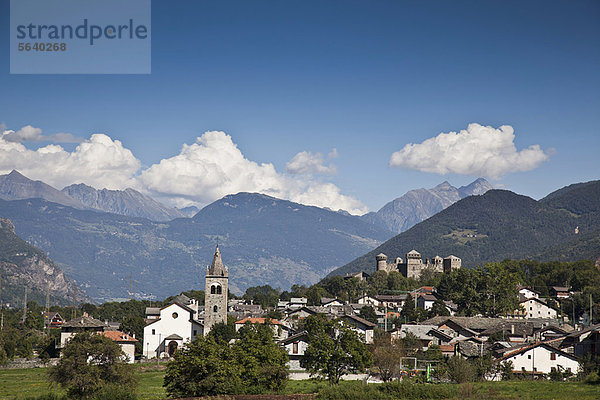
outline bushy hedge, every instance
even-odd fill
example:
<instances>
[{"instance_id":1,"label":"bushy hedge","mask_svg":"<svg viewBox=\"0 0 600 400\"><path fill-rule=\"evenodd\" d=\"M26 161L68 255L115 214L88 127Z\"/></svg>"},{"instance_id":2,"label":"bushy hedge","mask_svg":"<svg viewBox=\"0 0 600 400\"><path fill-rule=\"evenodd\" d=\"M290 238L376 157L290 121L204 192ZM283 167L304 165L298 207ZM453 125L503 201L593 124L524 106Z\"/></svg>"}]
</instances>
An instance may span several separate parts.
<instances>
[{"instance_id":1,"label":"bushy hedge","mask_svg":"<svg viewBox=\"0 0 600 400\"><path fill-rule=\"evenodd\" d=\"M456 398L459 386L414 384L407 382L394 381L375 385L368 385L361 382L348 382L338 386L332 387L326 387L319 392L318 399L325 400L377 400L420 399L447 399Z\"/></svg>"}]
</instances>

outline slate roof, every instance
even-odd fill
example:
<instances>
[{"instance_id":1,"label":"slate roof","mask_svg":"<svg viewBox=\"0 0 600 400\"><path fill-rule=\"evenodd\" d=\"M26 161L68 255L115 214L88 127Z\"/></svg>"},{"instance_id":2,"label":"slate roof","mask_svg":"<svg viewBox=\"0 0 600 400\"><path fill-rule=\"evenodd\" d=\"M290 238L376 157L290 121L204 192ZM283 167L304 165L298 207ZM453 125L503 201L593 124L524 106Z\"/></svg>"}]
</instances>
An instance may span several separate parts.
<instances>
[{"instance_id":1,"label":"slate roof","mask_svg":"<svg viewBox=\"0 0 600 400\"><path fill-rule=\"evenodd\" d=\"M523 346L518 346L514 348L508 349L497 361L501 361L514 356L528 351L534 348L540 347L544 347L553 352L574 360L580 360L572 354L567 353L563 351L551 346L549 342L538 342Z\"/></svg>"},{"instance_id":2,"label":"slate roof","mask_svg":"<svg viewBox=\"0 0 600 400\"><path fill-rule=\"evenodd\" d=\"M176 334L172 334L164 338L164 340L182 340L184 339L180 336Z\"/></svg>"},{"instance_id":3,"label":"slate roof","mask_svg":"<svg viewBox=\"0 0 600 400\"><path fill-rule=\"evenodd\" d=\"M160 315L160 312L161 308L157 307L146 307L145 314L147 315L151 315L155 316L156 315Z\"/></svg>"},{"instance_id":4,"label":"slate roof","mask_svg":"<svg viewBox=\"0 0 600 400\"><path fill-rule=\"evenodd\" d=\"M524 324L529 325L533 328L541 328L548 323L548 319L526 319L528 320L518 319L492 318L476 317L438 316L425 320L422 324L428 324L440 326L449 322L450 321L464 328L477 332L482 332L495 329L501 330L502 326L510 328L512 324L515 325L515 329L520 329L516 326Z\"/></svg>"},{"instance_id":5,"label":"slate roof","mask_svg":"<svg viewBox=\"0 0 600 400\"><path fill-rule=\"evenodd\" d=\"M62 328L103 328L107 326L104 322L96 319L87 315L85 315L76 318L66 322L61 325Z\"/></svg>"},{"instance_id":6,"label":"slate roof","mask_svg":"<svg viewBox=\"0 0 600 400\"><path fill-rule=\"evenodd\" d=\"M281 322L275 319L271 318L267 318L255 317L257 318L252 317L248 317L241 320L234 322L237 324L244 324L247 322L249 322L253 324L255 323L260 324L266 324L268 319L271 324L278 325L283 325Z\"/></svg>"},{"instance_id":7,"label":"slate roof","mask_svg":"<svg viewBox=\"0 0 600 400\"><path fill-rule=\"evenodd\" d=\"M366 328L373 328L377 325L376 324L369 321L360 317L353 315L344 315L344 318L350 319L354 321L364 325L368 327Z\"/></svg>"},{"instance_id":8,"label":"slate roof","mask_svg":"<svg viewBox=\"0 0 600 400\"><path fill-rule=\"evenodd\" d=\"M285 345L293 342L298 341L303 338L306 338L307 336L307 331L303 331L288 337L279 341L279 343Z\"/></svg>"},{"instance_id":9,"label":"slate roof","mask_svg":"<svg viewBox=\"0 0 600 400\"><path fill-rule=\"evenodd\" d=\"M433 340L434 336L430 334L430 332L437 329L437 325L431 325L403 324L399 329L402 337L402 333L406 334L410 333L414 335L421 340Z\"/></svg>"}]
</instances>

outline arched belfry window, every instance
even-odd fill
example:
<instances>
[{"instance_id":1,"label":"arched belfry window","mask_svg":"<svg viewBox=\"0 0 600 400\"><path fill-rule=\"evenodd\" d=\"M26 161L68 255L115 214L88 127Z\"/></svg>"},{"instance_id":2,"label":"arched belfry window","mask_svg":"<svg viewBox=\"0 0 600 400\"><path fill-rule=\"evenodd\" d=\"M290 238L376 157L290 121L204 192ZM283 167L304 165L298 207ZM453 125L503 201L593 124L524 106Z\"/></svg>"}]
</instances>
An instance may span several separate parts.
<instances>
[{"instance_id":1,"label":"arched belfry window","mask_svg":"<svg viewBox=\"0 0 600 400\"><path fill-rule=\"evenodd\" d=\"M216 294L217 289L216 286L217 285L212 285L211 288L210 293L212 294Z\"/></svg>"},{"instance_id":2,"label":"arched belfry window","mask_svg":"<svg viewBox=\"0 0 600 400\"><path fill-rule=\"evenodd\" d=\"M216 304L213 308L214 313L215 312L218 312L218 307Z\"/></svg>"},{"instance_id":3,"label":"arched belfry window","mask_svg":"<svg viewBox=\"0 0 600 400\"><path fill-rule=\"evenodd\" d=\"M217 286L216 291L217 294L222 294L222 288L219 284L219 286Z\"/></svg>"}]
</instances>

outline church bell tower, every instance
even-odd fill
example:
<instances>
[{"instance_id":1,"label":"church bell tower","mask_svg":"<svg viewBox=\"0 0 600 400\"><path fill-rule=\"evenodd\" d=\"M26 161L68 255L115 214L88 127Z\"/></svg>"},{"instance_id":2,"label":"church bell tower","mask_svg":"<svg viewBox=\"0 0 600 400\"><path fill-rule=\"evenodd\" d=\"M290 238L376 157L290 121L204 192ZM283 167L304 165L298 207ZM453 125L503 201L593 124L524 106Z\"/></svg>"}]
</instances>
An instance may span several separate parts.
<instances>
[{"instance_id":1,"label":"church bell tower","mask_svg":"<svg viewBox=\"0 0 600 400\"><path fill-rule=\"evenodd\" d=\"M204 329L204 335L208 334L214 325L221 322L226 324L227 320L228 296L228 268L222 263L221 254L218 245L217 245L211 265L207 268L206 275L205 294Z\"/></svg>"}]
</instances>

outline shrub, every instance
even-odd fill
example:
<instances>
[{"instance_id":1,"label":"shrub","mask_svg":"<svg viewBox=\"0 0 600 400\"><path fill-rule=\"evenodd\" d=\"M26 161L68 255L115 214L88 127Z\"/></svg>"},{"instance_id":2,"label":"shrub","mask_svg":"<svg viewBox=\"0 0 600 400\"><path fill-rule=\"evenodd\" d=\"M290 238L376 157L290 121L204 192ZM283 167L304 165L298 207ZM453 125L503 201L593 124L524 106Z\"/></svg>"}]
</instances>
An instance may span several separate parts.
<instances>
[{"instance_id":1,"label":"shrub","mask_svg":"<svg viewBox=\"0 0 600 400\"><path fill-rule=\"evenodd\" d=\"M591 372L584 380L584 382L587 384L591 384L596 385L600 384L600 376L598 373L594 372Z\"/></svg>"},{"instance_id":2,"label":"shrub","mask_svg":"<svg viewBox=\"0 0 600 400\"><path fill-rule=\"evenodd\" d=\"M453 356L448 360L447 365L447 369L449 377L453 382L460 383L471 382L475 380L475 376L476 374L472 365L466 360L456 356Z\"/></svg>"}]
</instances>

